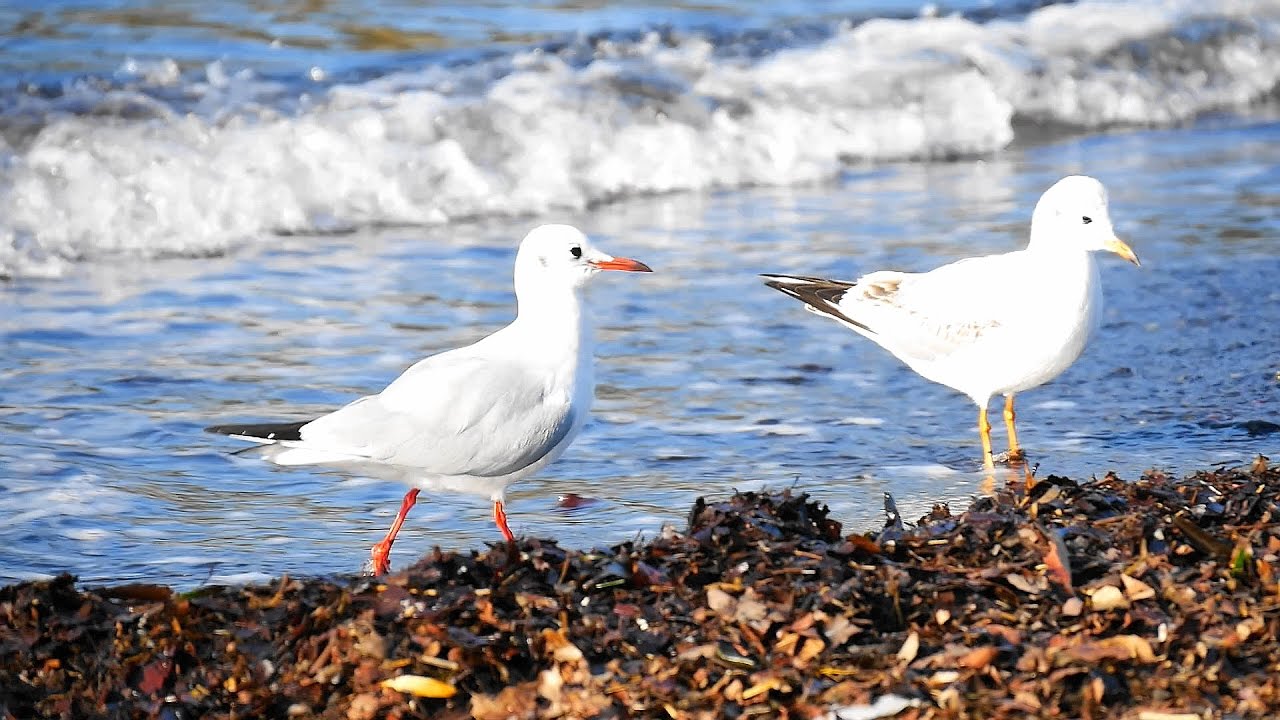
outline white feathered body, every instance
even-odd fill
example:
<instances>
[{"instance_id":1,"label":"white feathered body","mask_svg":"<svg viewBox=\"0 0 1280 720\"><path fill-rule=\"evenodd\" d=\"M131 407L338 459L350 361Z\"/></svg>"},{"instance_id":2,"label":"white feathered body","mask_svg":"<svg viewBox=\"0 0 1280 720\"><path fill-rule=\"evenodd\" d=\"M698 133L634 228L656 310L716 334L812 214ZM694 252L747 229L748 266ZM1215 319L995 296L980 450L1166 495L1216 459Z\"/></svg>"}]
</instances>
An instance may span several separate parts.
<instances>
[{"instance_id":1,"label":"white feathered body","mask_svg":"<svg viewBox=\"0 0 1280 720\"><path fill-rule=\"evenodd\" d=\"M263 456L279 465L320 465L346 472L402 482L429 490L445 490L485 495L499 500L508 484L533 474L560 457L586 423L594 393L592 336L588 321L577 312L567 310L559 328L515 322L472 345L434 355L415 364L378 394L363 397L300 428L301 439L276 442L261 448Z\"/></svg>"},{"instance_id":2,"label":"white feathered body","mask_svg":"<svg viewBox=\"0 0 1280 720\"><path fill-rule=\"evenodd\" d=\"M880 345L924 377L960 391L982 406L993 396L1021 392L1056 378L1080 356L1099 320L1102 302L1096 263L1089 252L1028 250L965 259L922 273L880 271L861 277L826 307L810 302L810 310L830 316ZM986 284L974 284L974 278L986 279Z\"/></svg>"}]
</instances>

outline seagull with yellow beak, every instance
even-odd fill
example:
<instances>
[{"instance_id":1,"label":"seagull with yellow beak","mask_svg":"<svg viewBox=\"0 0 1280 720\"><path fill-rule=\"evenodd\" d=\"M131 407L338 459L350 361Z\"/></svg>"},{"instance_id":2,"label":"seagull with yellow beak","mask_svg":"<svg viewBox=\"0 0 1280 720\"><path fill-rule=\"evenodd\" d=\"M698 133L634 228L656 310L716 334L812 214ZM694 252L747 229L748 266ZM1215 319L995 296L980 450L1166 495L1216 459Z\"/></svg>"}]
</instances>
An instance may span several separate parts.
<instances>
[{"instance_id":1,"label":"seagull with yellow beak","mask_svg":"<svg viewBox=\"0 0 1280 720\"><path fill-rule=\"evenodd\" d=\"M1080 356L1101 319L1102 295L1094 251L1110 251L1136 265L1140 264L1133 250L1115 235L1109 213L1107 193L1102 183L1089 176L1069 176L1058 181L1042 195L1033 213L1028 247L1023 250L960 260L923 273L877 271L850 282L802 276L765 275L766 284L805 303L809 310L829 317L879 344L922 376L967 394L978 406L984 468L994 468L987 407L993 395L1005 396L1004 418L1009 435L1010 460L1023 459L1015 428L1014 395L1055 379Z\"/></svg>"}]
</instances>

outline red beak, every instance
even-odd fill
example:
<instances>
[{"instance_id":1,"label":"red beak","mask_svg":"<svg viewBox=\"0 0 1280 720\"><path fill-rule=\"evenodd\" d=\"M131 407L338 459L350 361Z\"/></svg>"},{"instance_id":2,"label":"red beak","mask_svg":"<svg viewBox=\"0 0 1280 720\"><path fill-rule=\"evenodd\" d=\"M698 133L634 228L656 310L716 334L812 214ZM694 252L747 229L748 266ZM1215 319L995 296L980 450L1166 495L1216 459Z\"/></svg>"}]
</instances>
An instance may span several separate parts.
<instances>
[{"instance_id":1,"label":"red beak","mask_svg":"<svg viewBox=\"0 0 1280 720\"><path fill-rule=\"evenodd\" d=\"M643 263L633 259L620 257L616 257L611 259L602 261L590 261L591 265L600 270L611 270L633 272L652 272L651 268Z\"/></svg>"}]
</instances>

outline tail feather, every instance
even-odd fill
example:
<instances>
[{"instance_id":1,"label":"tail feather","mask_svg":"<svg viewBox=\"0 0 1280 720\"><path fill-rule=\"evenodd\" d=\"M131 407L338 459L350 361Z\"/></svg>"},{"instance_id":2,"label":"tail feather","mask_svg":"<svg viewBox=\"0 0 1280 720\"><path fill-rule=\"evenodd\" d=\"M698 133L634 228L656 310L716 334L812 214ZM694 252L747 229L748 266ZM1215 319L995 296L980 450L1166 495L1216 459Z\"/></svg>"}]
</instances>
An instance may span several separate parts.
<instances>
[{"instance_id":1,"label":"tail feather","mask_svg":"<svg viewBox=\"0 0 1280 720\"><path fill-rule=\"evenodd\" d=\"M855 283L813 277L770 274L762 274L766 285L777 290L806 304L808 308L820 314L824 314L865 332L875 334L868 326L851 318L841 309L839 304L849 289L855 286Z\"/></svg>"},{"instance_id":2,"label":"tail feather","mask_svg":"<svg viewBox=\"0 0 1280 720\"><path fill-rule=\"evenodd\" d=\"M227 435L260 442L271 442L295 440L301 440L300 429L312 421L304 421L288 423L268 423L217 425L205 428L205 432Z\"/></svg>"}]
</instances>

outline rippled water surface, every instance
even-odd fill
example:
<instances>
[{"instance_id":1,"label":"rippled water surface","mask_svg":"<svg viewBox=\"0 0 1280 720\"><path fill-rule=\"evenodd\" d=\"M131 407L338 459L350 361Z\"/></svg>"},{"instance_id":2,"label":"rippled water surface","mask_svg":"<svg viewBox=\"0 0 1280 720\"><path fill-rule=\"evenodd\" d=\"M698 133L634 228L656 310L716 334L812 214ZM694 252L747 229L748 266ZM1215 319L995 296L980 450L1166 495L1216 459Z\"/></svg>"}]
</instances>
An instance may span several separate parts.
<instances>
[{"instance_id":1,"label":"rippled water surface","mask_svg":"<svg viewBox=\"0 0 1280 720\"><path fill-rule=\"evenodd\" d=\"M956 393L923 381L870 343L801 309L756 281L759 270L846 275L881 267L926 268L954 258L1016 247L1024 236L1029 206L1057 174L1087 168L1110 184L1118 227L1145 259L1141 270L1105 259L1106 322L1084 357L1059 380L1022 396L1022 437L1043 471L1080 477L1113 470L1130 479L1150 466L1187 471L1275 450L1278 415L1275 329L1280 323L1276 238L1280 227L1280 125L1257 124L1115 134L1016 150L985 161L885 167L820 187L639 199L564 218L589 230L607 249L645 259L658 271L651 276L604 277L592 295L601 340L597 416L568 454L549 470L512 488L510 506L515 530L581 546L616 541L678 522L697 495L795 483L820 495L851 528L873 526L884 490L914 513L936 500L965 501L980 481L972 405ZM419 356L476 339L510 319L512 250L527 221L280 239L271 247L226 257L87 267L59 282L16 282L4 287L0 428L4 578L70 569L92 579L150 578L188 582L281 573L354 571L391 518L401 487L272 466L228 454L237 445L199 431L208 422L258 418L305 418L380 387ZM402 560L433 545L474 548L497 538L483 499L443 495L418 505L396 552ZM598 501L572 511L558 508L557 496L570 492Z\"/></svg>"},{"instance_id":2,"label":"rippled water surface","mask_svg":"<svg viewBox=\"0 0 1280 720\"><path fill-rule=\"evenodd\" d=\"M655 274L600 277L590 296L600 344L595 418L559 463L508 491L512 529L578 546L611 543L681 522L695 497L792 484L817 494L851 530L878 524L882 494L890 491L910 518L940 500L963 506L982 481L973 405L959 394L923 380L874 345L763 286L756 273L785 272L846 277L881 268L923 270L960 257L1021 247L1037 196L1060 176L1083 171L1108 183L1116 227L1142 257L1142 268L1100 257L1107 304L1101 329L1081 360L1056 381L1019 397L1021 438L1043 474L1137 476L1149 467L1184 472L1280 450L1280 285L1280 126L1263 111L1201 119L1178 127L1028 134L994 149L937 159L845 158L834 172L763 187L751 182L613 191L592 168L530 161L517 173L536 189L539 181L606 194L587 203L553 202L529 214L493 213L408 224L352 199L356 220L302 222L283 233L235 222L231 237L210 230L230 209L257 198L255 188L312 188L317 203L328 173L274 165L263 184L245 184L233 152L262 153L276 138L299 142L324 128L305 113L282 122L290 131L201 156L189 148L224 142L240 120L186 137L192 119L136 121L78 115L43 117L38 139L15 140L1 169L0 200L44 220L0 234L0 255L18 259L0 290L0 581L70 570L91 581L146 579L184 584L357 571L389 523L405 488L362 478L275 467L233 452L240 444L200 431L214 422L305 419L380 388L420 357L480 338L512 317L511 271L516 242L532 225L550 220L576 223L608 251L644 260ZM397 565L431 547L474 548L499 540L484 497L423 495L392 555ZM190 223L201 243L131 246L129 239L158 222ZM63 173L101 161L109 178L99 195L71 192L76 176L42 175L55 155ZM76 138L155 153L144 179ZM77 220L56 193L129 210L65 233ZM186 180L189 166L224 180L193 187L190 206L174 204L160 191ZM605 148L618 163L665 162L650 146ZM466 202L494 206L503 187L470 185ZM495 42L455 31L457 44ZM587 499L572 509L557 500L568 493ZM54 255L57 272L30 271ZM711 12L729 27L731 11Z\"/></svg>"}]
</instances>

